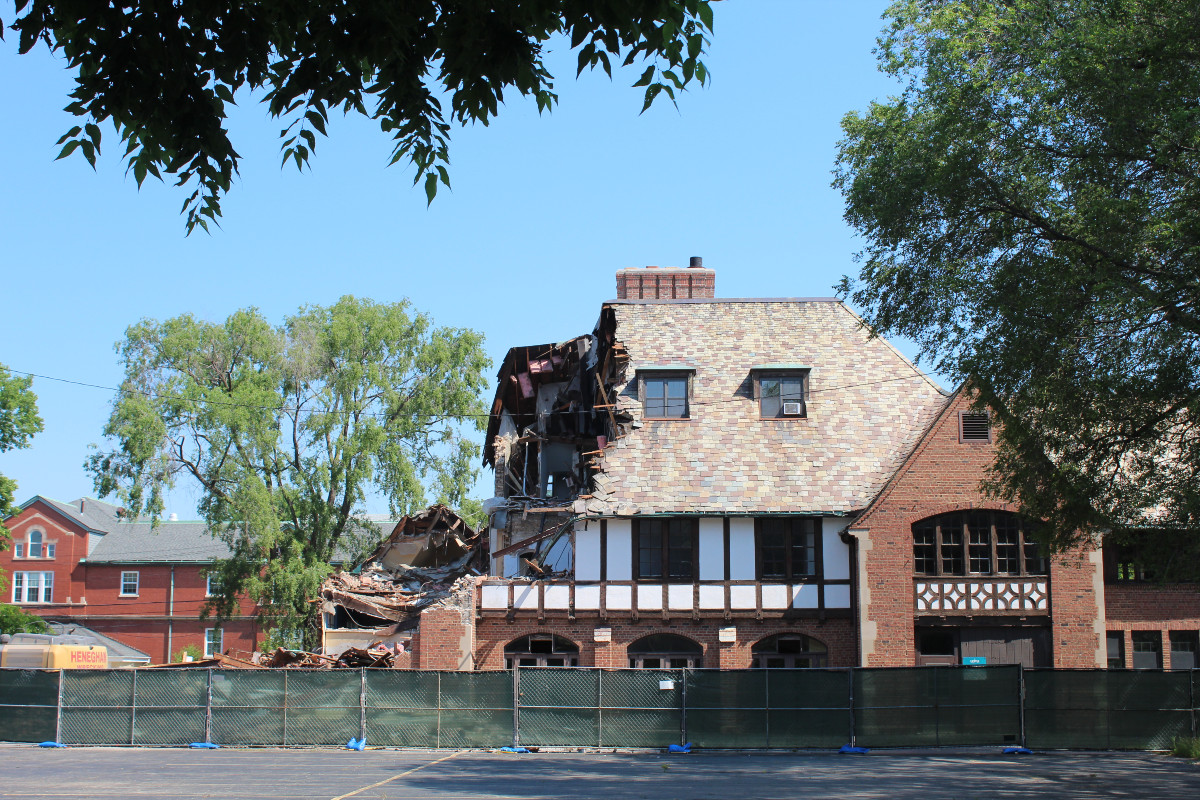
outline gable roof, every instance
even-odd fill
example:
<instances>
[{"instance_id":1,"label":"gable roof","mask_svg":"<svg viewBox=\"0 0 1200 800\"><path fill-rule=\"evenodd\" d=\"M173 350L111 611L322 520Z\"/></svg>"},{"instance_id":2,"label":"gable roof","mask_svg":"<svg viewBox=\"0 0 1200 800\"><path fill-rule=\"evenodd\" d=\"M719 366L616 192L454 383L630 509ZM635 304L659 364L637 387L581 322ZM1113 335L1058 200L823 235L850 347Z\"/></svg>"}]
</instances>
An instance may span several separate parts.
<instances>
[{"instance_id":1,"label":"gable roof","mask_svg":"<svg viewBox=\"0 0 1200 800\"><path fill-rule=\"evenodd\" d=\"M623 383L616 387L617 404L635 418L634 429L604 451L602 488L586 506L595 515L667 514L852 514L867 506L899 466L944 404L947 393L884 340L872 337L859 318L837 299L695 299L675 301L622 301L606 304L615 321L614 337L629 354ZM696 366L689 421L642 421L636 374L641 365L673 363ZM754 396L753 366L772 363L810 364L808 415L805 419L762 420Z\"/></svg>"},{"instance_id":2,"label":"gable roof","mask_svg":"<svg viewBox=\"0 0 1200 800\"><path fill-rule=\"evenodd\" d=\"M226 543L211 533L205 522L160 520L156 527L148 519L126 520L117 506L90 498L81 498L67 503L39 496L35 496L19 506L23 510L40 502L89 532L87 563L149 563L208 564L217 559L230 557L232 552ZM350 537L344 537L332 562L336 564L353 559L355 546ZM370 515L368 520L388 529L392 519ZM365 531L372 537L377 539L377 531Z\"/></svg>"}]
</instances>

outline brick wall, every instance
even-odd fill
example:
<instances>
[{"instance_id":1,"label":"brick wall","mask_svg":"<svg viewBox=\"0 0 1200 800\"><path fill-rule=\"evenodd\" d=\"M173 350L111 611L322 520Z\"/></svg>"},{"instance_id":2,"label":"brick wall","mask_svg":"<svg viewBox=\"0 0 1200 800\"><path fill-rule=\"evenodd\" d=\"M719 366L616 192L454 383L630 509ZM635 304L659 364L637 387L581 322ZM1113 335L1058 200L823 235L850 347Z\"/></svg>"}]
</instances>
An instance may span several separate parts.
<instances>
[{"instance_id":1,"label":"brick wall","mask_svg":"<svg viewBox=\"0 0 1200 800\"><path fill-rule=\"evenodd\" d=\"M421 614L419 626L411 641L410 668L426 670L470 670L476 668L475 648L476 632L473 618L475 605L471 602L467 607L439 606L427 608Z\"/></svg>"},{"instance_id":2,"label":"brick wall","mask_svg":"<svg viewBox=\"0 0 1200 800\"><path fill-rule=\"evenodd\" d=\"M804 634L825 644L828 649L828 667L853 667L856 657L854 628L851 620L844 618L798 621L794 623L775 621L720 620L682 621L671 623L644 620L637 623L583 618L574 620L549 618L543 623L521 620L508 621L503 617L490 615L477 621L475 661L478 669L504 669L504 646L516 639L533 633L552 633L568 639L579 647L579 665L609 668L628 668L628 645L645 636L658 633L670 633L694 640L703 646L703 668L743 669L751 667L751 648L762 638L776 634ZM718 641L718 630L730 626L737 628L737 642L723 643ZM612 642L598 643L594 641L596 628L610 628Z\"/></svg>"},{"instance_id":3,"label":"brick wall","mask_svg":"<svg viewBox=\"0 0 1200 800\"><path fill-rule=\"evenodd\" d=\"M1125 666L1132 667L1132 631L1159 631L1162 642L1164 668L1170 669L1170 631L1200 631L1200 588L1193 584L1172 584L1168 585L1111 583L1105 585L1106 626L1108 631L1122 631L1124 638Z\"/></svg>"},{"instance_id":4,"label":"brick wall","mask_svg":"<svg viewBox=\"0 0 1200 800\"><path fill-rule=\"evenodd\" d=\"M968 409L968 398L962 393L952 398L900 470L869 509L852 527L860 543L859 583L864 666L906 666L915 664L912 534L912 524L927 517L956 510L981 509L1016 511L1014 507L984 498L978 486L993 458L993 445L988 442L959 442L958 412ZM1090 667L1103 666L1103 591L1099 553L1073 553L1051 563L1050 580L1054 667Z\"/></svg>"}]
</instances>

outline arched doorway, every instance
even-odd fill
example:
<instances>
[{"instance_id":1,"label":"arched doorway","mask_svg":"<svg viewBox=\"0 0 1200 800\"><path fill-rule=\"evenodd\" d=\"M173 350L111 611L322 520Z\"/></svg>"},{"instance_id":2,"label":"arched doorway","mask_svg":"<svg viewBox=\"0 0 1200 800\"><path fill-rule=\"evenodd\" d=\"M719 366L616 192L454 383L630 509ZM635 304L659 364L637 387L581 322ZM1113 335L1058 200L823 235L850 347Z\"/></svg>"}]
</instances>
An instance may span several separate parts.
<instances>
[{"instance_id":1,"label":"arched doorway","mask_svg":"<svg viewBox=\"0 0 1200 800\"><path fill-rule=\"evenodd\" d=\"M627 650L630 667L644 669L667 668L698 668L702 666L703 647L690 638L668 633L659 633L643 637L630 644Z\"/></svg>"},{"instance_id":2,"label":"arched doorway","mask_svg":"<svg viewBox=\"0 0 1200 800\"><path fill-rule=\"evenodd\" d=\"M752 668L818 668L827 666L828 654L826 645L811 637L796 633L786 633L766 637L752 647Z\"/></svg>"},{"instance_id":3,"label":"arched doorway","mask_svg":"<svg viewBox=\"0 0 1200 800\"><path fill-rule=\"evenodd\" d=\"M521 637L511 642L504 647L505 667L511 670L514 666L527 667L553 667L578 666L579 647L564 637L547 633L536 633Z\"/></svg>"}]
</instances>

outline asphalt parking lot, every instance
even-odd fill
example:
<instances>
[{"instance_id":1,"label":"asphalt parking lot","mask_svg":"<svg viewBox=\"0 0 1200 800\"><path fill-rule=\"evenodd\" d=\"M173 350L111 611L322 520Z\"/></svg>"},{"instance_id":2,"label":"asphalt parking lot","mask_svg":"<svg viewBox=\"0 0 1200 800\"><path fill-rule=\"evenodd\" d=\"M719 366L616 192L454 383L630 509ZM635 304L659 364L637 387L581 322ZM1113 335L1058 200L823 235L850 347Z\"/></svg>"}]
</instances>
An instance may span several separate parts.
<instances>
[{"instance_id":1,"label":"asphalt parking lot","mask_svg":"<svg viewBox=\"0 0 1200 800\"><path fill-rule=\"evenodd\" d=\"M180 797L241 799L270 798L405 800L412 798L564 798L616 800L627 798L747 799L752 798L1021 798L1044 797L1117 798L1195 798L1200 796L1200 765L1163 755L1136 753L1056 753L1008 757L994 752L917 752L875 751L862 756L827 753L767 754L701 753L685 754L544 753L512 754L494 752L302 749L228 749L210 750L79 747L43 750L31 745L0 745L0 798L101 798Z\"/></svg>"}]
</instances>

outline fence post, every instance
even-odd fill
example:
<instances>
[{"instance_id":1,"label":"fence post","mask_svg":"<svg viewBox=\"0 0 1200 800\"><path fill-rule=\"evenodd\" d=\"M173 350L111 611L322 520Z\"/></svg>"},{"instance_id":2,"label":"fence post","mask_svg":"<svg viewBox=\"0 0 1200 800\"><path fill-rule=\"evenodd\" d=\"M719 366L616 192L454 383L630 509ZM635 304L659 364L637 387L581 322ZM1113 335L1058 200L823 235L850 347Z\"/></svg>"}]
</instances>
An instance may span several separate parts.
<instances>
[{"instance_id":1,"label":"fence post","mask_svg":"<svg viewBox=\"0 0 1200 800\"><path fill-rule=\"evenodd\" d=\"M286 747L288 739L288 670L283 670L283 687L282 710L282 745Z\"/></svg>"},{"instance_id":2,"label":"fence post","mask_svg":"<svg viewBox=\"0 0 1200 800\"><path fill-rule=\"evenodd\" d=\"M856 747L856 719L854 711L855 698L854 687L854 683L855 667L850 667L847 672L848 676L848 705L849 727L849 743L852 747Z\"/></svg>"},{"instance_id":3,"label":"fence post","mask_svg":"<svg viewBox=\"0 0 1200 800\"><path fill-rule=\"evenodd\" d=\"M1197 738L1197 717L1196 678L1198 670L1194 667L1190 672L1189 695L1191 710L1191 734L1192 738Z\"/></svg>"},{"instance_id":4,"label":"fence post","mask_svg":"<svg viewBox=\"0 0 1200 800\"><path fill-rule=\"evenodd\" d=\"M442 714L442 673L439 669L436 673L437 677L437 705L436 742L435 746L440 749L441 716Z\"/></svg>"},{"instance_id":5,"label":"fence post","mask_svg":"<svg viewBox=\"0 0 1200 800\"><path fill-rule=\"evenodd\" d=\"M684 745L688 742L687 733L687 690L688 680L691 670L686 667L680 671L682 676L681 687L681 739L680 744Z\"/></svg>"},{"instance_id":6,"label":"fence post","mask_svg":"<svg viewBox=\"0 0 1200 800\"><path fill-rule=\"evenodd\" d=\"M213 668L207 668L206 712L205 723L205 743L211 743L212 713L213 679Z\"/></svg>"},{"instance_id":7,"label":"fence post","mask_svg":"<svg viewBox=\"0 0 1200 800\"><path fill-rule=\"evenodd\" d=\"M360 705L360 740L365 741L366 737L366 667L360 667L360 695L359 699Z\"/></svg>"},{"instance_id":8,"label":"fence post","mask_svg":"<svg viewBox=\"0 0 1200 800\"><path fill-rule=\"evenodd\" d=\"M764 723L765 743L767 748L771 747L770 738L770 707L769 678L770 668L761 670L764 681Z\"/></svg>"},{"instance_id":9,"label":"fence post","mask_svg":"<svg viewBox=\"0 0 1200 800\"><path fill-rule=\"evenodd\" d=\"M519 725L519 683L517 659L513 659L512 672L513 731L512 746L515 748L520 746Z\"/></svg>"},{"instance_id":10,"label":"fence post","mask_svg":"<svg viewBox=\"0 0 1200 800\"><path fill-rule=\"evenodd\" d=\"M1019 717L1019 738L1021 748L1027 748L1026 719L1026 712L1025 708L1026 700L1026 694L1024 670L1024 665L1018 662L1018 688L1017 697Z\"/></svg>"},{"instance_id":11,"label":"fence post","mask_svg":"<svg viewBox=\"0 0 1200 800\"><path fill-rule=\"evenodd\" d=\"M595 668L596 680L596 699L597 721L597 746L602 748L603 736L603 670L600 668Z\"/></svg>"},{"instance_id":12,"label":"fence post","mask_svg":"<svg viewBox=\"0 0 1200 800\"><path fill-rule=\"evenodd\" d=\"M134 669L129 671L131 672L131 701L130 734L129 743L132 747L136 742L136 737L135 733L136 729L137 695L137 690L136 686L138 669Z\"/></svg>"},{"instance_id":13,"label":"fence post","mask_svg":"<svg viewBox=\"0 0 1200 800\"><path fill-rule=\"evenodd\" d=\"M512 746L515 748L520 746L519 721L519 700L520 696L518 659L514 658L512 667L513 701L513 733Z\"/></svg>"},{"instance_id":14,"label":"fence post","mask_svg":"<svg viewBox=\"0 0 1200 800\"><path fill-rule=\"evenodd\" d=\"M58 672L59 676L57 699L56 722L55 741L62 744L62 718L64 690L64 670L60 668Z\"/></svg>"}]
</instances>

